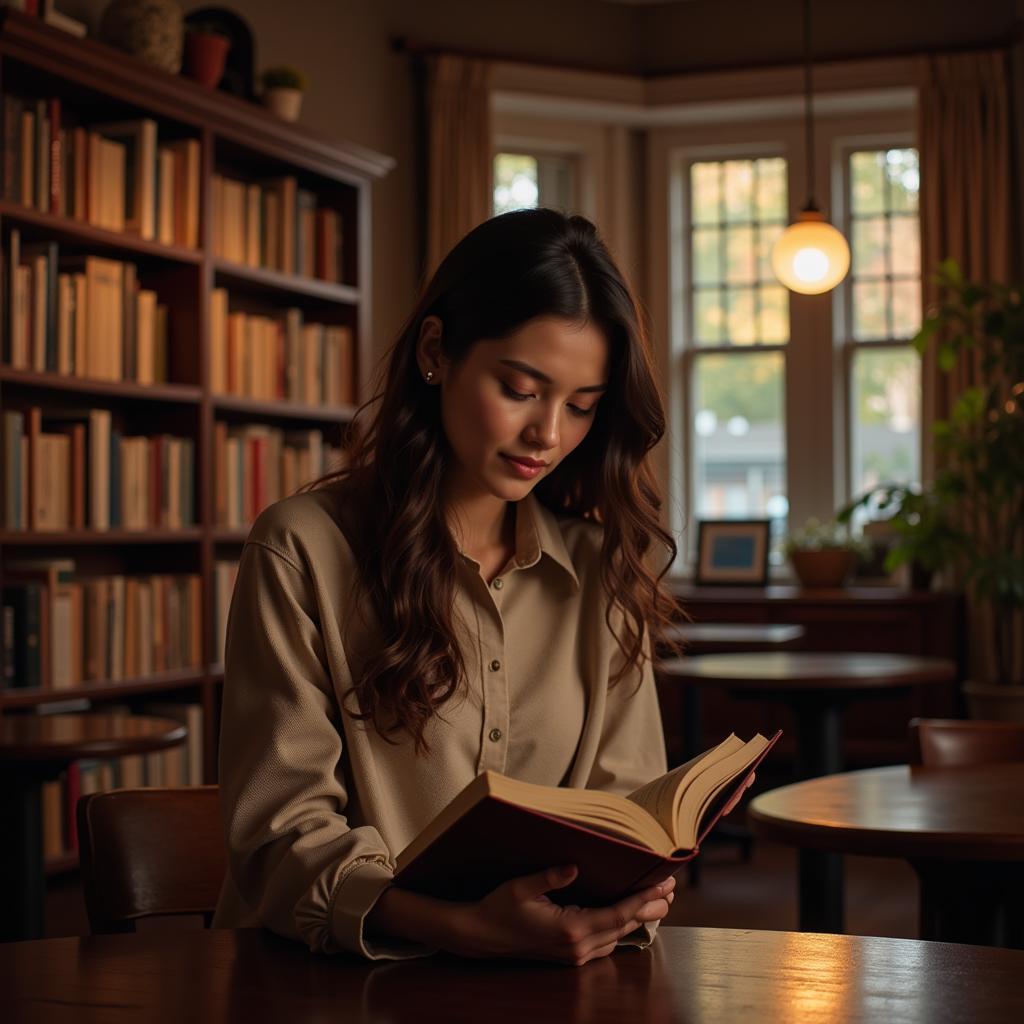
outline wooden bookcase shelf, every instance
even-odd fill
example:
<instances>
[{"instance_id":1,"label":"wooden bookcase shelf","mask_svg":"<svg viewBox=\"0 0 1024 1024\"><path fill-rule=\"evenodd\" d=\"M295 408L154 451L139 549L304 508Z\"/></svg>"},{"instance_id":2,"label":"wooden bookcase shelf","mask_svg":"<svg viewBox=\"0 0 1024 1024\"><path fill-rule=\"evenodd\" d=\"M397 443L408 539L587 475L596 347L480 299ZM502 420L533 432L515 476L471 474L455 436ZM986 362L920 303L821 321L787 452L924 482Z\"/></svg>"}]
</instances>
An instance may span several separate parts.
<instances>
[{"instance_id":1,"label":"wooden bookcase shelf","mask_svg":"<svg viewBox=\"0 0 1024 1024\"><path fill-rule=\"evenodd\" d=\"M153 119L160 140L195 139L199 145L199 236L196 248L164 244L22 205L10 197L0 199L0 238L6 248L12 230L26 243L58 243L61 256L100 256L136 265L142 286L153 289L178 321L169 333L169 382L145 386L130 380L99 380L0 366L0 409L57 411L86 407L109 410L128 436L169 434L193 441L195 525L185 529L28 531L0 528L0 584L8 562L36 558L74 558L83 575L149 572L198 572L202 598L202 668L76 685L72 689L0 688L0 714L22 713L68 700L107 702L179 698L191 693L202 707L205 781L215 782L223 653L215 648L214 602L217 561L236 556L247 530L222 528L215 522L214 427L220 418L232 425L263 424L277 428L321 429L332 435L354 414L353 405L329 407L216 394L211 390L211 294L219 287L264 312L298 306L309 319L351 328L357 402L371 359L371 187L395 165L393 159L355 144L327 138L302 126L280 120L261 107L154 68L91 39L77 39L10 8L0 10L0 94L33 100L59 99L68 125ZM214 175L248 179L255 183L288 176L338 214L341 226L340 282L236 264L218 256L214 249ZM47 863L57 871L77 861L72 856Z\"/></svg>"}]
</instances>

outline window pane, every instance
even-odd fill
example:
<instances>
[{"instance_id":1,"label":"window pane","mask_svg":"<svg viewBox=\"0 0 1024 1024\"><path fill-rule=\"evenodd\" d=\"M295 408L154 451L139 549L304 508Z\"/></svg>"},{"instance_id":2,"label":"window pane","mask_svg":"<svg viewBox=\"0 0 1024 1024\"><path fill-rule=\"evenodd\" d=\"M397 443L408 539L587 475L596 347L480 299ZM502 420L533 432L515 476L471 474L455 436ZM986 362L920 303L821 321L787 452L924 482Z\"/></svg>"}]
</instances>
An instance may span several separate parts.
<instances>
[{"instance_id":1,"label":"window pane","mask_svg":"<svg viewBox=\"0 0 1024 1024\"><path fill-rule=\"evenodd\" d=\"M724 295L719 289L703 289L694 293L694 336L697 344L718 344L724 340L725 312L723 307Z\"/></svg>"},{"instance_id":2,"label":"window pane","mask_svg":"<svg viewBox=\"0 0 1024 1024\"><path fill-rule=\"evenodd\" d=\"M775 283L776 279L771 268L771 254L773 246L785 229L784 224L762 226L758 233L758 277L760 281Z\"/></svg>"},{"instance_id":3,"label":"window pane","mask_svg":"<svg viewBox=\"0 0 1024 1024\"><path fill-rule=\"evenodd\" d=\"M894 272L917 276L920 272L920 235L917 217L894 216L891 221L892 243L892 263Z\"/></svg>"},{"instance_id":4,"label":"window pane","mask_svg":"<svg viewBox=\"0 0 1024 1024\"><path fill-rule=\"evenodd\" d=\"M895 211L918 212L919 176L918 151L911 149L889 150L885 153L886 160L885 168L890 190L890 208Z\"/></svg>"},{"instance_id":5,"label":"window pane","mask_svg":"<svg viewBox=\"0 0 1024 1024\"><path fill-rule=\"evenodd\" d=\"M860 494L879 483L916 483L919 479L920 374L918 357L910 348L858 349L854 357L851 403L853 414L851 454L853 494Z\"/></svg>"},{"instance_id":6,"label":"window pane","mask_svg":"<svg viewBox=\"0 0 1024 1024\"><path fill-rule=\"evenodd\" d=\"M728 282L750 284L755 280L754 248L754 233L751 227L729 227L726 233L726 245L727 257L726 274Z\"/></svg>"},{"instance_id":7,"label":"window pane","mask_svg":"<svg viewBox=\"0 0 1024 1024\"><path fill-rule=\"evenodd\" d=\"M733 288L728 290L726 298L727 318L726 340L735 345L749 345L760 339L756 337L757 323L754 288Z\"/></svg>"},{"instance_id":8,"label":"window pane","mask_svg":"<svg viewBox=\"0 0 1024 1024\"><path fill-rule=\"evenodd\" d=\"M528 155L500 153L496 155L494 163L494 176L493 209L495 215L519 209L533 208L538 205L539 192L538 185L538 163L536 158Z\"/></svg>"},{"instance_id":9,"label":"window pane","mask_svg":"<svg viewBox=\"0 0 1024 1024\"><path fill-rule=\"evenodd\" d=\"M883 212L885 206L882 167L884 160L884 151L852 153L850 162L851 184L850 208L854 215L874 214Z\"/></svg>"},{"instance_id":10,"label":"window pane","mask_svg":"<svg viewBox=\"0 0 1024 1024\"><path fill-rule=\"evenodd\" d=\"M888 328L886 314L886 283L882 281L855 282L853 289L853 335L855 341L882 340L888 338Z\"/></svg>"},{"instance_id":11,"label":"window pane","mask_svg":"<svg viewBox=\"0 0 1024 1024\"><path fill-rule=\"evenodd\" d=\"M717 223L721 220L720 201L721 194L720 187L721 172L719 163L694 163L691 168L691 221L695 223Z\"/></svg>"},{"instance_id":12,"label":"window pane","mask_svg":"<svg viewBox=\"0 0 1024 1024\"><path fill-rule=\"evenodd\" d=\"M725 215L727 221L742 221L749 222L753 220L753 162L749 160L726 161L724 165L724 183Z\"/></svg>"},{"instance_id":13,"label":"window pane","mask_svg":"<svg viewBox=\"0 0 1024 1024\"><path fill-rule=\"evenodd\" d=\"M734 354L706 354L695 358L693 388L693 509L698 518L771 517L782 530L786 516L785 451L783 408L783 354L774 352L758 353L747 351Z\"/></svg>"},{"instance_id":14,"label":"window pane","mask_svg":"<svg viewBox=\"0 0 1024 1024\"><path fill-rule=\"evenodd\" d=\"M908 280L897 279L893 283L892 288L893 318L892 338L901 339L913 337L921 326L921 303L920 282L917 278Z\"/></svg>"},{"instance_id":15,"label":"window pane","mask_svg":"<svg viewBox=\"0 0 1024 1024\"><path fill-rule=\"evenodd\" d=\"M767 343L785 343L789 336L789 293L784 287L776 285L760 287L760 341Z\"/></svg>"},{"instance_id":16,"label":"window pane","mask_svg":"<svg viewBox=\"0 0 1024 1024\"><path fill-rule=\"evenodd\" d=\"M882 217L873 217L867 219L854 221L852 227L852 271L854 275L882 276L886 271L885 253L886 231L886 220Z\"/></svg>"},{"instance_id":17,"label":"window pane","mask_svg":"<svg viewBox=\"0 0 1024 1024\"><path fill-rule=\"evenodd\" d=\"M693 233L692 257L693 263L692 272L694 282L698 284L715 284L721 280L721 244L722 232L716 227L696 228Z\"/></svg>"},{"instance_id":18,"label":"window pane","mask_svg":"<svg viewBox=\"0 0 1024 1024\"><path fill-rule=\"evenodd\" d=\"M786 168L785 160L781 158L770 158L756 161L758 183L757 184L757 215L759 219L785 221L787 217Z\"/></svg>"}]
</instances>

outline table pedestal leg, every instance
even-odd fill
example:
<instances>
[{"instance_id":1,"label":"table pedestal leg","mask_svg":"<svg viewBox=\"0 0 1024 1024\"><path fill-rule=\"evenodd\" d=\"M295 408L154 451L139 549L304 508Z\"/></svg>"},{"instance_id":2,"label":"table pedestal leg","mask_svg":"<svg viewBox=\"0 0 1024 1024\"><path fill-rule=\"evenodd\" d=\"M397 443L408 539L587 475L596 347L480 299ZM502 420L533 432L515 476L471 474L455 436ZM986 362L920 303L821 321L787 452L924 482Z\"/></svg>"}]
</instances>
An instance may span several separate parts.
<instances>
[{"instance_id":1,"label":"table pedestal leg","mask_svg":"<svg viewBox=\"0 0 1024 1024\"><path fill-rule=\"evenodd\" d=\"M0 779L0 819L11 831L0 847L0 941L12 941L42 938L44 930L45 885L42 850L41 783L37 777L10 774Z\"/></svg>"},{"instance_id":2,"label":"table pedestal leg","mask_svg":"<svg viewBox=\"0 0 1024 1024\"><path fill-rule=\"evenodd\" d=\"M1024 870L1021 865L989 862L959 862L911 861L920 881L920 938L928 940L1024 949Z\"/></svg>"},{"instance_id":3,"label":"table pedestal leg","mask_svg":"<svg viewBox=\"0 0 1024 1024\"><path fill-rule=\"evenodd\" d=\"M843 855L802 849L799 853L799 926L801 931L843 933ZM841 718L841 707L834 701L807 700L804 696L791 706L797 722L797 775L801 780L840 772L843 768Z\"/></svg>"}]
</instances>

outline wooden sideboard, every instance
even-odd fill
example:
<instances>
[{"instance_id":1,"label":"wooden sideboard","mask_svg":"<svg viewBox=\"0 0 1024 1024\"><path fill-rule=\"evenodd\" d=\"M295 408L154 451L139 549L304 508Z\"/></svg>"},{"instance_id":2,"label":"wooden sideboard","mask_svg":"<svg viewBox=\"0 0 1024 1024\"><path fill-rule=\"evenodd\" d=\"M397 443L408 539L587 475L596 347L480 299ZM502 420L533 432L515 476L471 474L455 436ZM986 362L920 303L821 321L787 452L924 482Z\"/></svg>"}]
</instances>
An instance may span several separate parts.
<instances>
[{"instance_id":1,"label":"wooden sideboard","mask_svg":"<svg viewBox=\"0 0 1024 1024\"><path fill-rule=\"evenodd\" d=\"M964 678L966 656L962 598L955 594L911 591L888 587L850 587L832 590L807 590L794 586L770 586L763 588L715 587L676 583L670 587L691 619L701 623L795 623L807 629L801 648L812 651L865 651L900 653L949 658L957 664L957 682L948 687L928 687L917 691L853 701L846 714L844 750L849 768L905 761L907 724L911 716L956 717L963 715L959 683ZM744 736L759 731L768 735L779 727L791 738L793 730L786 711L776 702L737 698L726 693L707 692L703 701L703 734L706 748L733 730ZM681 748L682 695L663 686L660 691L667 742L671 753ZM790 743L780 745L780 757L793 749Z\"/></svg>"}]
</instances>

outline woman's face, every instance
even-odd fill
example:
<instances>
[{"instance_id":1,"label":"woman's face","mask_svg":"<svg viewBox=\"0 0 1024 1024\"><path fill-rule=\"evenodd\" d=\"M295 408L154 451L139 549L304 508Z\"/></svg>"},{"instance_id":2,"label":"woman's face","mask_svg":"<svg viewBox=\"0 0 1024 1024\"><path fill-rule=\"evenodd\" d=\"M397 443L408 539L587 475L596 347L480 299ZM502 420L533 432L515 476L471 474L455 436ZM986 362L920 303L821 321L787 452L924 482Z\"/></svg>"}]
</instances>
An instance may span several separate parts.
<instances>
[{"instance_id":1,"label":"woman's face","mask_svg":"<svg viewBox=\"0 0 1024 1024\"><path fill-rule=\"evenodd\" d=\"M545 317L530 321L512 335L501 340L483 340L473 345L461 364L440 361L434 375L440 378L443 427L457 461L448 483L451 493L470 499L488 494L506 501L520 501L545 476L549 475L583 440L594 421L597 403L606 387L609 356L607 340L597 326Z\"/></svg>"}]
</instances>

